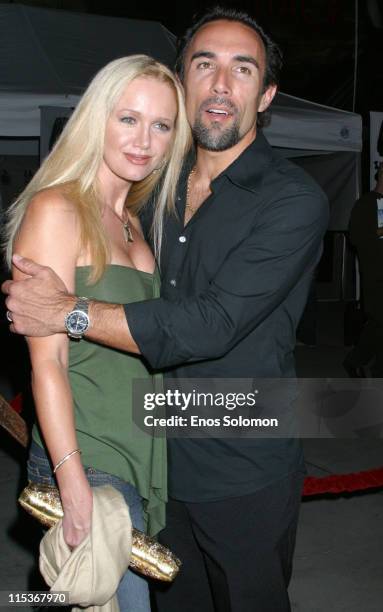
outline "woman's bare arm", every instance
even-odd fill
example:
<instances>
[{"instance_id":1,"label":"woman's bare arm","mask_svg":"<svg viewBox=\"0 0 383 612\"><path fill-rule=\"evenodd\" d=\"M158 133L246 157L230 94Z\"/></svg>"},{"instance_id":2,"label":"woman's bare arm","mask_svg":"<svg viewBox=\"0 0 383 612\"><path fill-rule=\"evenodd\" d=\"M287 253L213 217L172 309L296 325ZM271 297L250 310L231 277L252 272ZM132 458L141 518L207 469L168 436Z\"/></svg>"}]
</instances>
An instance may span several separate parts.
<instances>
[{"instance_id":1,"label":"woman's bare arm","mask_svg":"<svg viewBox=\"0 0 383 612\"><path fill-rule=\"evenodd\" d=\"M48 337L27 337L32 367L32 385L37 417L53 465L57 464L65 455L78 447L75 429L72 396L67 372L68 360L68 337L63 334L55 334ZM30 204L23 222L15 247L22 255L33 258L42 265L49 265L58 274L68 291L74 292L75 269L78 252L78 243L79 231L74 206L61 194L55 190L48 190L37 195ZM75 454L58 469L56 475L64 510L64 537L68 545L73 547L80 543L90 529L92 505L92 494L84 473L79 454ZM13 270L14 280L26 278L15 266Z\"/></svg>"}]
</instances>

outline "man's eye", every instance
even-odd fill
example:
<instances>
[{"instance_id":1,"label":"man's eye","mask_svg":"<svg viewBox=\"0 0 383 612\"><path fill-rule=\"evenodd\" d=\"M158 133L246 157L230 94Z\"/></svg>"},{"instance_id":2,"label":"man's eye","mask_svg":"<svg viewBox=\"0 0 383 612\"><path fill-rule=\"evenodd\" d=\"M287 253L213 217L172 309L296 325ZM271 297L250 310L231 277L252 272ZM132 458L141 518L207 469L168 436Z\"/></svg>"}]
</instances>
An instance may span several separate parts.
<instances>
[{"instance_id":1,"label":"man's eye","mask_svg":"<svg viewBox=\"0 0 383 612\"><path fill-rule=\"evenodd\" d=\"M251 71L249 67L245 66L239 66L237 69L237 71L243 74L251 74Z\"/></svg>"},{"instance_id":2,"label":"man's eye","mask_svg":"<svg viewBox=\"0 0 383 612\"><path fill-rule=\"evenodd\" d=\"M197 64L197 68L202 70L211 68L212 66L212 64L211 63L207 61L204 61Z\"/></svg>"},{"instance_id":3,"label":"man's eye","mask_svg":"<svg viewBox=\"0 0 383 612\"><path fill-rule=\"evenodd\" d=\"M121 122L131 125L135 124L136 120L134 117L130 116L122 116L120 119Z\"/></svg>"}]
</instances>

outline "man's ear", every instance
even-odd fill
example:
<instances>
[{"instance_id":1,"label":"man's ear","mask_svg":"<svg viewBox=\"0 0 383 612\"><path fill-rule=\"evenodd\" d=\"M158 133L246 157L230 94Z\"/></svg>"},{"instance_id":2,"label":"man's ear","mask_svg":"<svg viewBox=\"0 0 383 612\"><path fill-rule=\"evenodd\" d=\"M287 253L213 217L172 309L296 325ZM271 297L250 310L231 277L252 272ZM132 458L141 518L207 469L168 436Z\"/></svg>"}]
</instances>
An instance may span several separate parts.
<instances>
[{"instance_id":1,"label":"man's ear","mask_svg":"<svg viewBox=\"0 0 383 612\"><path fill-rule=\"evenodd\" d=\"M258 112L262 112L264 111L268 108L272 101L277 91L277 85L270 85L262 95L260 101L258 109Z\"/></svg>"}]
</instances>

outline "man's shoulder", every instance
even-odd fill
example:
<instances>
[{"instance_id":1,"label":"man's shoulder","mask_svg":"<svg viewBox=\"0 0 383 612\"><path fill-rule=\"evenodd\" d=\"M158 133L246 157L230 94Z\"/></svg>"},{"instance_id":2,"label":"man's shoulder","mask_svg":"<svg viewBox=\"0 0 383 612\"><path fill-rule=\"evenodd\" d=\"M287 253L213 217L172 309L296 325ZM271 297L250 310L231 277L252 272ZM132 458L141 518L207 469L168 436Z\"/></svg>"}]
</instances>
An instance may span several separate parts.
<instances>
[{"instance_id":1,"label":"man's shoulder","mask_svg":"<svg viewBox=\"0 0 383 612\"><path fill-rule=\"evenodd\" d=\"M263 168L262 177L254 191L253 195L257 220L262 228L277 226L287 231L294 231L298 226L307 227L316 226L319 233L323 233L327 227L329 216L329 204L327 196L313 178L301 168L289 160L280 157L272 151L267 166Z\"/></svg>"},{"instance_id":2,"label":"man's shoulder","mask_svg":"<svg viewBox=\"0 0 383 612\"><path fill-rule=\"evenodd\" d=\"M319 185L313 178L294 162L287 159L273 149L264 134L260 131L256 138L231 166L228 171L229 178L237 185L255 194L261 194L269 199L270 194L275 198L288 193L293 195L304 192L326 202L327 198Z\"/></svg>"},{"instance_id":3,"label":"man's shoulder","mask_svg":"<svg viewBox=\"0 0 383 612\"><path fill-rule=\"evenodd\" d=\"M327 200L327 197L322 189L312 176L296 164L288 159L278 157L274 155L269 175L265 175L265 180L273 182L278 189L282 189L282 193L287 191L293 193L299 193L303 192L314 195L319 199Z\"/></svg>"},{"instance_id":4,"label":"man's shoulder","mask_svg":"<svg viewBox=\"0 0 383 612\"><path fill-rule=\"evenodd\" d=\"M329 209L329 204L327 196L318 184L310 175L297 165L289 160L273 155L270 164L264 173L260 190L260 194L265 205L265 209L271 214L278 211L278 214L291 216L295 220L307 218L309 221L313 219L322 220L325 225L328 221Z\"/></svg>"}]
</instances>

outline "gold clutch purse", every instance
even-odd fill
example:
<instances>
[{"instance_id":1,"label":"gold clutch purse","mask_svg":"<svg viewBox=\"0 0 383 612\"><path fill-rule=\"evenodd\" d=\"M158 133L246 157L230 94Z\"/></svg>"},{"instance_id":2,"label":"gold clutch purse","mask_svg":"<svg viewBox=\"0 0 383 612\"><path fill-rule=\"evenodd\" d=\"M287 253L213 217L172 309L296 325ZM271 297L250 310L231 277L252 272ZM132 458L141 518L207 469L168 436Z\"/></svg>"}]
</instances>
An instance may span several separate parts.
<instances>
[{"instance_id":1,"label":"gold clutch purse","mask_svg":"<svg viewBox=\"0 0 383 612\"><path fill-rule=\"evenodd\" d=\"M132 550L130 567L136 571L148 577L168 582L172 581L178 573L181 562L171 551L143 533L133 528L132 533ZM63 513L60 496L57 488L51 486L29 483L22 492L18 500L21 506L29 513L36 518L46 527L51 527L63 517Z\"/></svg>"}]
</instances>

